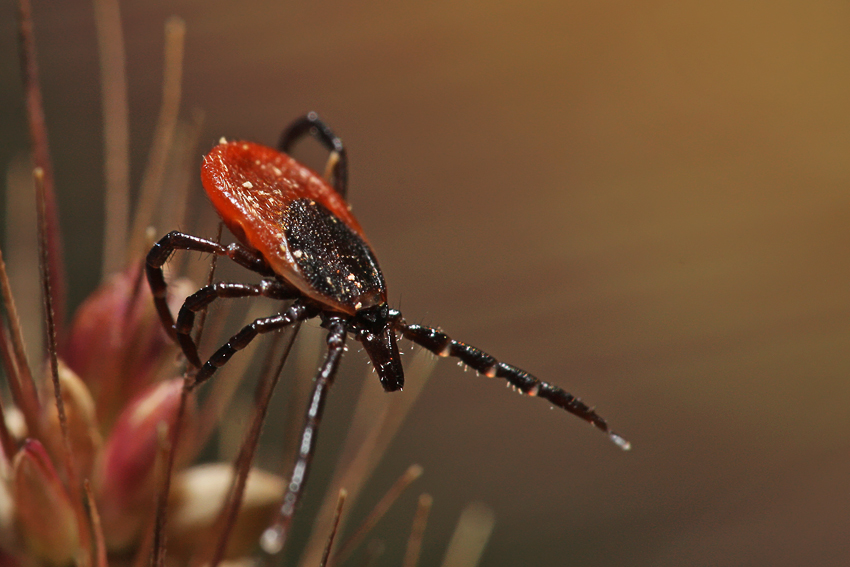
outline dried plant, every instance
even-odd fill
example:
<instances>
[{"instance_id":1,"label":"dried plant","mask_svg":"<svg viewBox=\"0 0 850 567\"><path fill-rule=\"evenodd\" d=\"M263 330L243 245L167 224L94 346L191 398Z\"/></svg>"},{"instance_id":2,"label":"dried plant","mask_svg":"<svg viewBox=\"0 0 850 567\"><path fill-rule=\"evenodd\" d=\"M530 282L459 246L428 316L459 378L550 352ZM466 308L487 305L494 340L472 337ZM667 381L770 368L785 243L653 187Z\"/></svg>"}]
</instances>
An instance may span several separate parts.
<instances>
[{"instance_id":1,"label":"dried plant","mask_svg":"<svg viewBox=\"0 0 850 567\"><path fill-rule=\"evenodd\" d=\"M298 328L276 338L256 386L249 427L235 433L243 439L235 462L194 462L216 427L234 427L221 419L252 359L245 355L199 399L189 391L180 356L160 326L142 268L151 225L169 226L180 223L203 117L196 111L189 120L180 120L180 81L185 25L176 17L166 23L166 54L162 106L136 211L130 219L126 87L119 9L116 0L95 0L104 102L105 176L106 181L103 280L65 323L65 282L54 185L35 56L35 38L28 0L20 0L21 55L35 175L9 173L8 185L36 191L43 316L20 318L1 253L0 270L4 317L0 325L0 350L11 402L0 403L0 559L8 565L198 565L270 559L261 546L261 536L276 515L286 485L282 476L252 467L263 417ZM410 388L391 405L373 381L365 381L340 460L299 563L304 566L342 564L399 495L423 471L415 465L403 475L358 530L338 547L334 536L347 518L343 500L355 501L427 379L434 360L429 356L415 359L409 366ZM423 494L403 565L416 566L431 499ZM171 273L169 304L176 309L202 276L182 279ZM283 438L295 440L305 393L291 387L291 419ZM463 537L451 549L479 548L492 527L492 518L478 524L471 548ZM45 351L27 359L24 332L46 335ZM206 326L208 335L215 336L227 315L223 312ZM159 206L165 179L169 180L169 207ZM11 249L32 246L19 241L7 243ZM372 544L366 558L378 556ZM32 258L26 251L13 257ZM450 550L447 560L461 552Z\"/></svg>"}]
</instances>

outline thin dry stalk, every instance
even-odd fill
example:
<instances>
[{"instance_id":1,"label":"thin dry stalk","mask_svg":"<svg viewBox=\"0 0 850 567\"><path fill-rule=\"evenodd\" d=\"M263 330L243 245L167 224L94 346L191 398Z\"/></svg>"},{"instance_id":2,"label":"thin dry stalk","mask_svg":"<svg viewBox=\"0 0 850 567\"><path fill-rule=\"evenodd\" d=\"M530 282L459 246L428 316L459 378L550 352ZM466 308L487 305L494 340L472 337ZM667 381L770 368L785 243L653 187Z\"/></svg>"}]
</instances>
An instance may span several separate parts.
<instances>
[{"instance_id":1,"label":"thin dry stalk","mask_svg":"<svg viewBox=\"0 0 850 567\"><path fill-rule=\"evenodd\" d=\"M6 421L5 412L2 401L0 399L0 444L7 462L11 462L18 450L17 445L8 429Z\"/></svg>"},{"instance_id":2,"label":"thin dry stalk","mask_svg":"<svg viewBox=\"0 0 850 567\"><path fill-rule=\"evenodd\" d=\"M40 295L28 292L40 287L40 274L37 259L37 213L32 178L33 165L29 152L16 155L7 168L5 197L6 203L6 213L3 221L5 232L5 241L4 260L8 266L8 277L14 298L18 321L28 322L21 328L22 340L28 360L40 360L43 349L42 311L43 307Z\"/></svg>"},{"instance_id":3,"label":"thin dry stalk","mask_svg":"<svg viewBox=\"0 0 850 567\"><path fill-rule=\"evenodd\" d=\"M63 253L56 201L53 173L41 92L30 0L18 0L20 61L25 93L28 122L35 166L42 170L45 198L44 210L47 246L51 250L50 263L46 268L50 273L54 296L54 318L57 331L60 335L64 328L64 320L66 297L66 285L63 260Z\"/></svg>"},{"instance_id":4,"label":"thin dry stalk","mask_svg":"<svg viewBox=\"0 0 850 567\"><path fill-rule=\"evenodd\" d=\"M290 329L285 346L277 364L272 369L271 360L271 353L276 352L276 348L270 348L266 366L261 374L263 377L257 385L255 396L255 413L239 454L234 464L234 482L227 501L217 521L221 528L218 534L216 547L212 558L209 562L210 567L216 567L222 560L243 499L246 484L258 443L263 423L267 414L270 401L294 342L300 328L300 321ZM276 334L275 342L279 341L282 335ZM208 564L205 560L199 564Z\"/></svg>"},{"instance_id":5,"label":"thin dry stalk","mask_svg":"<svg viewBox=\"0 0 850 567\"><path fill-rule=\"evenodd\" d=\"M82 549L90 549L90 537L83 502L83 497L71 447L69 430L59 378L54 305L51 275L49 268L51 251L48 245L48 233L44 182L44 172L36 166L34 173L38 221L39 264L42 270L42 293L44 304L47 355L63 442L65 471L77 519Z\"/></svg>"},{"instance_id":6,"label":"thin dry stalk","mask_svg":"<svg viewBox=\"0 0 850 567\"><path fill-rule=\"evenodd\" d=\"M168 264L173 274L179 274L193 282L199 282L205 280L209 270L208 265L203 262L197 261L198 255L188 253L186 254L176 254ZM203 206L198 209L193 209L190 220L195 234L206 236L214 235L221 220L218 214L210 206ZM181 223L176 224L171 223L166 230L182 227Z\"/></svg>"},{"instance_id":7,"label":"thin dry stalk","mask_svg":"<svg viewBox=\"0 0 850 567\"><path fill-rule=\"evenodd\" d=\"M108 567L107 552L100 517L96 507L95 499L88 479L84 480L84 487L91 523L91 527L94 539L95 547L95 559L96 557L95 567Z\"/></svg>"},{"instance_id":8,"label":"thin dry stalk","mask_svg":"<svg viewBox=\"0 0 850 567\"><path fill-rule=\"evenodd\" d=\"M320 564L320 567L327 567L330 555L333 545L339 524L343 507L347 496L347 493L345 489L340 489L336 509L334 514L332 530L328 538Z\"/></svg>"},{"instance_id":9,"label":"thin dry stalk","mask_svg":"<svg viewBox=\"0 0 850 567\"><path fill-rule=\"evenodd\" d=\"M58 375L58 361L56 343L56 332L54 316L53 290L52 290L50 273L48 269L50 252L47 243L47 234L45 212L44 171L40 167L36 167L33 172L35 183L38 212L39 259L42 270L42 294L44 305L47 338L46 342L49 366L54 389L54 393L63 439L69 458L71 454L68 425ZM73 478L73 467L69 467L68 474Z\"/></svg>"},{"instance_id":10,"label":"thin dry stalk","mask_svg":"<svg viewBox=\"0 0 850 567\"><path fill-rule=\"evenodd\" d=\"M13 398L16 397L14 390L19 385L18 370L14 355L12 343L4 324L0 324L0 354L2 358L3 369L7 377L10 387L13 391Z\"/></svg>"},{"instance_id":11,"label":"thin dry stalk","mask_svg":"<svg viewBox=\"0 0 850 567\"><path fill-rule=\"evenodd\" d=\"M434 499L428 494L422 494L419 498L416 512L414 518L410 536L408 540L405 555L403 560L402 567L417 567L421 553L422 542L424 537L424 533L432 505Z\"/></svg>"},{"instance_id":12,"label":"thin dry stalk","mask_svg":"<svg viewBox=\"0 0 850 567\"><path fill-rule=\"evenodd\" d=\"M335 562L339 564L344 563L351 554L386 513L408 486L422 475L423 470L420 465L414 463L397 480L377 504L358 529L344 543L334 557Z\"/></svg>"},{"instance_id":13,"label":"thin dry stalk","mask_svg":"<svg viewBox=\"0 0 850 567\"><path fill-rule=\"evenodd\" d=\"M386 546L382 540L371 540L367 547L365 555L359 566L362 567L371 567L377 564L378 559L382 556L386 549Z\"/></svg>"},{"instance_id":14,"label":"thin dry stalk","mask_svg":"<svg viewBox=\"0 0 850 567\"><path fill-rule=\"evenodd\" d=\"M176 128L172 154L172 161L173 165L165 184L168 189L168 205L159 207L157 225L164 230L186 226L186 212L190 198L190 190L198 173L198 149L205 118L204 112L196 108L191 111L189 121L179 120Z\"/></svg>"},{"instance_id":15,"label":"thin dry stalk","mask_svg":"<svg viewBox=\"0 0 850 567\"><path fill-rule=\"evenodd\" d=\"M93 0L100 59L100 76L104 133L105 222L103 243L102 278L120 269L127 240L126 229L129 217L129 119L124 44L118 0Z\"/></svg>"},{"instance_id":16,"label":"thin dry stalk","mask_svg":"<svg viewBox=\"0 0 850 567\"><path fill-rule=\"evenodd\" d=\"M196 345L200 344L203 336L207 315L209 311L209 306L207 305L202 309L197 318L197 330L194 339ZM207 286L212 285L215 275L218 262L218 255L213 254L210 259L210 265L206 284ZM223 223L220 222L218 226L218 230L214 241L220 244L223 227Z\"/></svg>"},{"instance_id":17,"label":"thin dry stalk","mask_svg":"<svg viewBox=\"0 0 850 567\"><path fill-rule=\"evenodd\" d=\"M155 522L149 522L142 535L138 541L138 545L134 556L129 564L133 567L151 567L151 562L150 553L153 547L153 542L155 530Z\"/></svg>"},{"instance_id":18,"label":"thin dry stalk","mask_svg":"<svg viewBox=\"0 0 850 567\"><path fill-rule=\"evenodd\" d=\"M5 374L12 393L13 399L20 399L19 386L20 380L16 363L14 357L12 344L5 327L0 320L0 356ZM29 436L34 436L30 430ZM16 449L13 454L17 453Z\"/></svg>"},{"instance_id":19,"label":"thin dry stalk","mask_svg":"<svg viewBox=\"0 0 850 567\"><path fill-rule=\"evenodd\" d=\"M6 360L8 347L11 347L11 354L6 365L7 375L14 400L17 406L22 410L30 436L40 438L40 405L32 374L26 357L21 326L11 289L4 259L0 250L0 289L9 327L9 334L1 324L3 336L2 345L4 353L4 361Z\"/></svg>"},{"instance_id":20,"label":"thin dry stalk","mask_svg":"<svg viewBox=\"0 0 850 567\"><path fill-rule=\"evenodd\" d=\"M165 55L162 102L144 176L142 181L140 195L130 235L130 244L127 255L131 259L144 252L145 232L151 221L160 196L165 169L170 151L180 105L183 56L185 33L185 21L173 15L165 24Z\"/></svg>"},{"instance_id":21,"label":"thin dry stalk","mask_svg":"<svg viewBox=\"0 0 850 567\"><path fill-rule=\"evenodd\" d=\"M475 567L479 562L484 549L491 534L495 523L495 518L492 510L480 503L472 503L463 510L443 561L442 567Z\"/></svg>"},{"instance_id":22,"label":"thin dry stalk","mask_svg":"<svg viewBox=\"0 0 850 567\"><path fill-rule=\"evenodd\" d=\"M166 512L178 443L182 430L185 413L192 381L191 377L185 376L183 382L183 387L177 413L172 431L163 433L160 437L160 444L158 461L163 464L160 468L162 472L157 500L151 549L151 565L155 567L164 567L166 549L164 533L166 525Z\"/></svg>"}]
</instances>

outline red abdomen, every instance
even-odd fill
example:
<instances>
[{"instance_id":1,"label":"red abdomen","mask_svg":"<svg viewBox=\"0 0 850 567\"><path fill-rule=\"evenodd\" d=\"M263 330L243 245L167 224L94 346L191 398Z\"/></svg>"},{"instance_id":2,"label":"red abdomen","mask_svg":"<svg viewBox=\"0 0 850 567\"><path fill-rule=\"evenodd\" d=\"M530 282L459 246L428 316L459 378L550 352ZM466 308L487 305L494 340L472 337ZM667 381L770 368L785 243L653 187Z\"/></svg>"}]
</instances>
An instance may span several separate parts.
<instances>
[{"instance_id":1,"label":"red abdomen","mask_svg":"<svg viewBox=\"0 0 850 567\"><path fill-rule=\"evenodd\" d=\"M204 159L201 174L202 183L211 201L225 224L242 243L260 252L274 271L314 300L350 315L361 309L386 301L385 284L376 260L359 224L350 211L347 203L320 175L286 155L271 148L247 142L220 143Z\"/></svg>"}]
</instances>

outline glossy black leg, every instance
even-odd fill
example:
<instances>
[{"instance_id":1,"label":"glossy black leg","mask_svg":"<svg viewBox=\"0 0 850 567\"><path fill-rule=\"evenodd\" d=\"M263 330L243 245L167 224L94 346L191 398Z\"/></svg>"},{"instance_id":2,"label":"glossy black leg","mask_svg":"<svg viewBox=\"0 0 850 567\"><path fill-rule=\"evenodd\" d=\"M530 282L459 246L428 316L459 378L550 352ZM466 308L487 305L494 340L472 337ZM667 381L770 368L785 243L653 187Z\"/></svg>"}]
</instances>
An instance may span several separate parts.
<instances>
[{"instance_id":1,"label":"glossy black leg","mask_svg":"<svg viewBox=\"0 0 850 567\"><path fill-rule=\"evenodd\" d=\"M318 432L327 395L332 385L345 346L347 324L341 319L331 319L325 324L329 329L327 340L328 349L326 357L318 372L306 414L296 461L284 497L278 517L274 523L263 536L265 550L273 553L279 551L283 546L305 483L306 483L318 436Z\"/></svg>"},{"instance_id":2,"label":"glossy black leg","mask_svg":"<svg viewBox=\"0 0 850 567\"><path fill-rule=\"evenodd\" d=\"M152 247L146 258L146 274L154 299L156 309L166 331L171 338L177 340L177 335L173 318L167 304L167 287L162 268L174 251L179 250L184 250L215 254L221 256L226 256L241 266L265 276L274 277L274 273L260 254L237 243L231 244L225 247L217 242L175 231L164 236Z\"/></svg>"},{"instance_id":3,"label":"glossy black leg","mask_svg":"<svg viewBox=\"0 0 850 567\"><path fill-rule=\"evenodd\" d=\"M195 313L205 308L215 300L221 298L237 298L261 296L277 300L295 299L300 296L299 292L288 284L276 279L266 279L257 284L251 284L219 282L206 286L188 297L181 308L174 326L178 341L188 361L197 368L201 368L201 364L196 345L191 335L195 319Z\"/></svg>"},{"instance_id":4,"label":"glossy black leg","mask_svg":"<svg viewBox=\"0 0 850 567\"><path fill-rule=\"evenodd\" d=\"M320 142L329 151L337 154L337 160L333 166L334 186L338 193L345 199L347 190L347 158L346 151L342 142L333 132L318 116L314 111L292 122L283 132L277 148L285 153L289 153L294 144L306 135L310 135Z\"/></svg>"},{"instance_id":5,"label":"glossy black leg","mask_svg":"<svg viewBox=\"0 0 850 567\"><path fill-rule=\"evenodd\" d=\"M406 324L400 317L395 324L407 339L442 357L455 357L481 374L493 378L503 378L517 391L525 395L540 397L590 423L608 435L612 441L625 450L630 449L630 444L620 436L610 430L605 420L577 398L559 387L541 380L519 368L499 361L487 353L477 348L455 340L447 335L432 328L413 324Z\"/></svg>"},{"instance_id":6,"label":"glossy black leg","mask_svg":"<svg viewBox=\"0 0 850 567\"><path fill-rule=\"evenodd\" d=\"M235 353L245 348L258 335L281 329L298 321L302 321L318 315L318 311L313 307L308 306L297 300L289 308L277 315L259 319L246 326L215 352L200 368L195 376L192 388L196 387L211 377L217 369L226 364Z\"/></svg>"}]
</instances>

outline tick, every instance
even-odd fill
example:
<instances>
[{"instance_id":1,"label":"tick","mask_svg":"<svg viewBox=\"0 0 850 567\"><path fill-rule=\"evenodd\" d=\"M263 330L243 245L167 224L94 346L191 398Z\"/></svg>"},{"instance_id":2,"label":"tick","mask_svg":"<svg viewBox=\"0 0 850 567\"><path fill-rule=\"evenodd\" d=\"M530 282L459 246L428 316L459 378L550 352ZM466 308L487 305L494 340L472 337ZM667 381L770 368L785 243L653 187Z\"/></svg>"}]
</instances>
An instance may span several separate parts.
<instances>
[{"instance_id":1,"label":"tick","mask_svg":"<svg viewBox=\"0 0 850 567\"><path fill-rule=\"evenodd\" d=\"M347 154L341 141L313 112L293 122L282 134L277 150L245 141L221 142L205 157L201 170L202 184L216 211L239 242L225 246L210 240L175 231L164 236L147 254L146 272L158 314L168 334L179 343L189 363L196 368L193 388L207 380L236 353L258 336L318 316L327 331L327 353L319 369L304 424L299 452L281 512L284 526L289 523L307 477L326 396L331 386L349 334L363 345L386 392L401 390L405 380L397 343L397 334L442 357L454 357L486 377L503 379L519 393L542 398L592 424L625 450L630 444L609 429L605 420L573 395L479 349L455 340L435 328L406 322L401 313L387 304L386 284L371 246L345 199L347 187ZM167 287L162 268L175 249L225 255L238 264L264 277L258 284L219 282L202 288L185 299L175 322L166 302ZM285 310L247 325L204 362L191 335L196 313L217 299L253 296L292 301ZM330 152L328 180L286 154L298 140L310 134Z\"/></svg>"}]
</instances>

